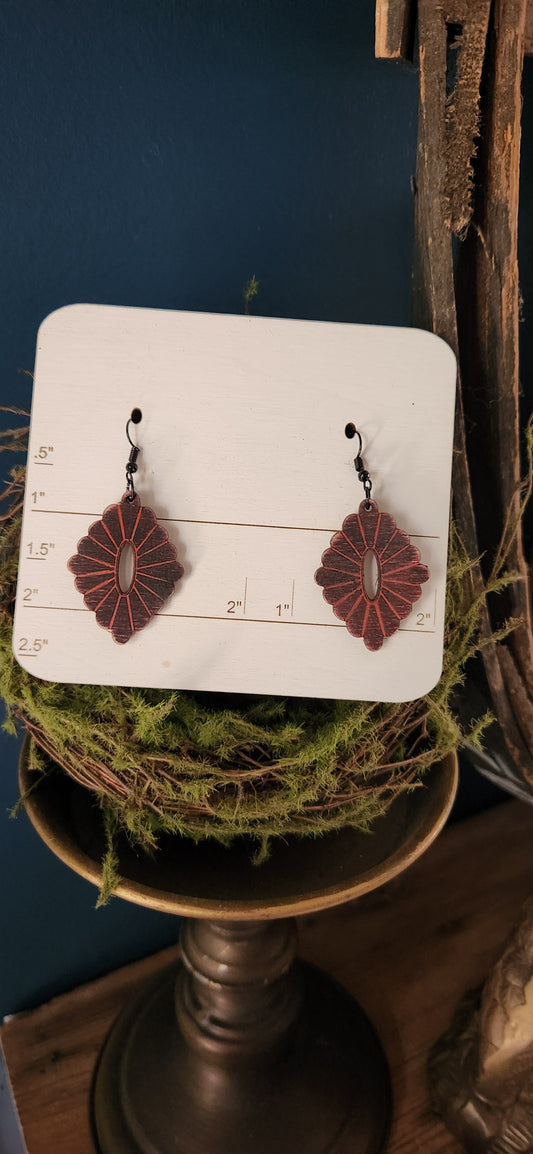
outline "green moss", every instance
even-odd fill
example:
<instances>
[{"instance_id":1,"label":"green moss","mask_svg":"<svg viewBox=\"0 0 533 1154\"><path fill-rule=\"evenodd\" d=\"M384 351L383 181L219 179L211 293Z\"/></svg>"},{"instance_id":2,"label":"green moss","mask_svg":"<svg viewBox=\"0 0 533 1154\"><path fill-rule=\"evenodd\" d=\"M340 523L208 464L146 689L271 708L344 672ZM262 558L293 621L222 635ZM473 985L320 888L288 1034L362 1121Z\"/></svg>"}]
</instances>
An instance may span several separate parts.
<instances>
[{"instance_id":1,"label":"green moss","mask_svg":"<svg viewBox=\"0 0 533 1154\"><path fill-rule=\"evenodd\" d=\"M104 809L104 826L106 838L106 851L102 864L102 875L97 903L97 908L106 904L121 880L118 871L119 862L116 848L117 834L117 823L112 813Z\"/></svg>"},{"instance_id":2,"label":"green moss","mask_svg":"<svg viewBox=\"0 0 533 1154\"><path fill-rule=\"evenodd\" d=\"M243 296L244 298L244 311L246 315L250 315L252 311L252 302L259 292L259 283L254 274L245 287Z\"/></svg>"},{"instance_id":3,"label":"green moss","mask_svg":"<svg viewBox=\"0 0 533 1154\"><path fill-rule=\"evenodd\" d=\"M435 690L415 702L396 704L227 695L119 687L53 684L34 679L13 658L11 639L23 491L23 469L14 470L7 495L11 506L2 522L0 536L0 693L7 706L6 728L22 724L32 737L32 759L49 757L99 796L110 839L105 871L106 892L114 885L113 829L120 827L146 849L154 848L161 830L200 840L211 837L227 845L237 834L255 838L258 861L267 856L270 838L290 835L317 836L346 825L366 831L400 791L418 787L427 769L459 745L464 736L450 706L452 694L462 682L467 658L478 649L477 629L485 592L471 595L470 564L452 525L450 544L443 674ZM495 590L512 579L503 573L504 555L489 587ZM490 717L484 717L466 737L478 742Z\"/></svg>"}]
</instances>

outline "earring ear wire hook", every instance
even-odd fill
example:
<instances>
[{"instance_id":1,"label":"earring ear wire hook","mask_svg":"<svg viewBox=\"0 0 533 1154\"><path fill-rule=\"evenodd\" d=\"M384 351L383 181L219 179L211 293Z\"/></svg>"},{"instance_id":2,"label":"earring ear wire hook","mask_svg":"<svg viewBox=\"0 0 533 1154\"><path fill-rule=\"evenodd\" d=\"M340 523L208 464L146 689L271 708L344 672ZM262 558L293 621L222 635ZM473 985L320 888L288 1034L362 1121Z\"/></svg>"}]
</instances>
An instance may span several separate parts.
<instances>
[{"instance_id":1,"label":"earring ear wire hook","mask_svg":"<svg viewBox=\"0 0 533 1154\"><path fill-rule=\"evenodd\" d=\"M134 409L126 425L126 435L131 447L129 458L126 467L126 473L128 500L133 501L136 495L134 486L133 475L138 470L137 459L142 447L135 444L131 439L129 429L130 423L138 424L142 418L142 412L138 409Z\"/></svg>"},{"instance_id":2,"label":"earring ear wire hook","mask_svg":"<svg viewBox=\"0 0 533 1154\"><path fill-rule=\"evenodd\" d=\"M361 435L357 427L354 427L354 433L358 436L359 448L357 456L354 459L354 466L359 479L363 485L366 499L366 508L370 509L370 496L372 489L372 482L369 474L365 467L362 457L362 440Z\"/></svg>"},{"instance_id":3,"label":"earring ear wire hook","mask_svg":"<svg viewBox=\"0 0 533 1154\"><path fill-rule=\"evenodd\" d=\"M356 426L352 426L354 431L354 435L356 435L358 439L359 443L358 453L355 460L360 462L362 451L362 438L360 433Z\"/></svg>"},{"instance_id":4,"label":"earring ear wire hook","mask_svg":"<svg viewBox=\"0 0 533 1154\"><path fill-rule=\"evenodd\" d=\"M127 422L126 427L126 435L129 442L132 447L135 448L137 447L131 439L129 431L129 427L131 423L136 424L140 423L142 417L142 413L140 409L134 408Z\"/></svg>"}]
</instances>

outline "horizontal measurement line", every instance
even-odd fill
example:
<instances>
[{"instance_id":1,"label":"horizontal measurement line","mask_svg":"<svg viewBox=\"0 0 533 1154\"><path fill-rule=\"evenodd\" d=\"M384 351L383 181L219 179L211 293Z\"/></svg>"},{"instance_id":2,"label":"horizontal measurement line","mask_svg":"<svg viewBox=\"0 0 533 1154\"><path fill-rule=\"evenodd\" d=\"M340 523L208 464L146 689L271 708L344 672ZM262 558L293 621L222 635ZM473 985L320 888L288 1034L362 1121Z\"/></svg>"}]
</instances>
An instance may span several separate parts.
<instances>
[{"instance_id":1,"label":"horizontal measurement line","mask_svg":"<svg viewBox=\"0 0 533 1154\"><path fill-rule=\"evenodd\" d=\"M172 618L212 620L231 621L236 621L254 623L260 623L293 625L312 626L331 628L344 628L344 626L333 623L327 623L299 621L290 621L283 618L265 619L257 619L242 615L228 614L227 616L209 615L160 613L156 616L163 617Z\"/></svg>"},{"instance_id":2,"label":"horizontal measurement line","mask_svg":"<svg viewBox=\"0 0 533 1154\"><path fill-rule=\"evenodd\" d=\"M32 464L34 465L43 466L47 466L52 467L54 463L55 462L51 462L43 461L33 460Z\"/></svg>"},{"instance_id":3,"label":"horizontal measurement line","mask_svg":"<svg viewBox=\"0 0 533 1154\"><path fill-rule=\"evenodd\" d=\"M409 628L399 627L397 631L404 632L414 632L420 634L435 634L436 630L431 630L419 627L417 628Z\"/></svg>"},{"instance_id":4,"label":"horizontal measurement line","mask_svg":"<svg viewBox=\"0 0 533 1154\"><path fill-rule=\"evenodd\" d=\"M265 619L257 619L242 615L230 614L221 616L213 615L160 613L154 615L158 617L181 619L191 619L233 621L259 623L311 626L340 629L345 628L344 624L287 620L283 618ZM93 610L69 607L32 605L23 603L23 608L53 611L59 611L89 613ZM400 627L398 631L430 634L436 631L422 628L411 629Z\"/></svg>"},{"instance_id":5,"label":"horizontal measurement line","mask_svg":"<svg viewBox=\"0 0 533 1154\"><path fill-rule=\"evenodd\" d=\"M158 517L158 521L165 521L170 523L183 524L192 524L217 525L231 527L243 527L282 530L312 532L333 534L341 531L340 527L336 529L318 527L300 526L274 525L259 523L246 523L203 520ZM409 537L423 537L426 539L432 539L439 540L440 536L432 537L428 535L416 534L410 533Z\"/></svg>"},{"instance_id":6,"label":"horizontal measurement line","mask_svg":"<svg viewBox=\"0 0 533 1154\"><path fill-rule=\"evenodd\" d=\"M205 615L159 613L155 616L173 618L213 620L242 621L253 623L259 623L311 626L342 629L347 627L343 624L318 622L296 621L282 618L266 619L257 619L242 615L214 616ZM414 629L399 627L398 631L430 634L436 632L433 630L423 629L419 627Z\"/></svg>"},{"instance_id":7,"label":"horizontal measurement line","mask_svg":"<svg viewBox=\"0 0 533 1154\"><path fill-rule=\"evenodd\" d=\"M30 653L25 651L18 651L15 656L24 657L36 657L39 655L35 653Z\"/></svg>"},{"instance_id":8,"label":"horizontal measurement line","mask_svg":"<svg viewBox=\"0 0 533 1154\"><path fill-rule=\"evenodd\" d=\"M230 614L221 616L213 615L185 614L158 613L154 616L181 619L193 619L231 621L237 620L258 623L288 624L315 625L328 628L342 628L345 626L332 623L323 623L301 622L288 621L283 619L256 619L243 616ZM51 611L59 611L89 613L93 610L69 607L53 606L31 605L27 603L23 603L23 608Z\"/></svg>"},{"instance_id":9,"label":"horizontal measurement line","mask_svg":"<svg viewBox=\"0 0 533 1154\"><path fill-rule=\"evenodd\" d=\"M31 556L26 556L25 560L28 561L28 560L43 561L47 560L46 556L41 557Z\"/></svg>"},{"instance_id":10,"label":"horizontal measurement line","mask_svg":"<svg viewBox=\"0 0 533 1154\"><path fill-rule=\"evenodd\" d=\"M340 527L336 529L326 528L319 528L304 526L273 525L260 523L247 523L177 518L157 517L158 522L182 524L214 525L230 527L239 527L311 532L333 534L340 531ZM91 518L101 518L101 513L35 508L31 508L32 512L57 515L80 516ZM408 537L425 539L440 540L439 536L421 534L407 533Z\"/></svg>"},{"instance_id":11,"label":"horizontal measurement line","mask_svg":"<svg viewBox=\"0 0 533 1154\"><path fill-rule=\"evenodd\" d=\"M44 509L33 506L30 511L42 514L64 515L69 516L82 516L87 518L96 519L101 518L102 513L99 514L92 512L56 510L52 509Z\"/></svg>"},{"instance_id":12,"label":"horizontal measurement line","mask_svg":"<svg viewBox=\"0 0 533 1154\"><path fill-rule=\"evenodd\" d=\"M34 609L52 611L62 611L88 613L92 611L84 608L48 606L31 604L27 602L23 602L21 607L28 609Z\"/></svg>"}]
</instances>

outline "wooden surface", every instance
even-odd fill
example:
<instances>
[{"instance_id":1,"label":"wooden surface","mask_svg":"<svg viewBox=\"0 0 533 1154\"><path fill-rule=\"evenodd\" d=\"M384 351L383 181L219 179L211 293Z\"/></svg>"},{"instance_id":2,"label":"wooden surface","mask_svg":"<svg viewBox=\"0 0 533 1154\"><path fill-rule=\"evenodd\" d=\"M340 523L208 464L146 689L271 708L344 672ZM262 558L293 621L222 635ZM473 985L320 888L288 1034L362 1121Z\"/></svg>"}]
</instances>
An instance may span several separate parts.
<instances>
[{"instance_id":1,"label":"wooden surface","mask_svg":"<svg viewBox=\"0 0 533 1154\"><path fill-rule=\"evenodd\" d=\"M396 1112L387 1154L460 1154L461 1148L430 1111L425 1085L427 1050L448 1024L453 1010L465 989L479 984L499 952L525 898L533 891L533 809L519 802L510 802L447 830L425 856L398 879L356 903L300 919L301 955L329 971L357 997L381 1035L392 1068ZM88 1094L96 1054L115 1013L143 980L175 959L178 950L172 948L56 999L33 1012L15 1017L2 1026L1 1038L30 1154L94 1154L89 1125Z\"/></svg>"},{"instance_id":2,"label":"wooden surface","mask_svg":"<svg viewBox=\"0 0 533 1154\"><path fill-rule=\"evenodd\" d=\"M533 54L533 0L528 0L526 15L525 39L524 50L525 54Z\"/></svg>"},{"instance_id":3,"label":"wooden surface","mask_svg":"<svg viewBox=\"0 0 533 1154\"><path fill-rule=\"evenodd\" d=\"M498 547L507 553L505 567L517 577L506 594L490 603L493 629L498 629L510 617L521 623L498 651L501 671L518 730L530 753L524 759L508 723L503 724L512 757L520 766L527 780L533 782L533 634L530 604L529 570L525 560L520 529L523 433L519 413L519 286L517 253L521 119L521 88L526 0L495 0L484 63L487 80L482 93L483 126L476 159L476 191L472 225L458 260L457 291L464 406L469 434L472 487L482 565L488 579L492 563L498 565Z\"/></svg>"},{"instance_id":4,"label":"wooden surface","mask_svg":"<svg viewBox=\"0 0 533 1154\"><path fill-rule=\"evenodd\" d=\"M375 37L375 57L388 59L411 58L412 52L416 12L416 5L414 0L376 0Z\"/></svg>"},{"instance_id":5,"label":"wooden surface","mask_svg":"<svg viewBox=\"0 0 533 1154\"><path fill-rule=\"evenodd\" d=\"M378 58L392 59L411 58L413 34L416 15L414 0L376 0L376 21L375 54ZM525 54L533 54L533 0L528 0L524 48Z\"/></svg>"},{"instance_id":6,"label":"wooden surface","mask_svg":"<svg viewBox=\"0 0 533 1154\"><path fill-rule=\"evenodd\" d=\"M473 155L477 126L479 91L491 0L485 0L473 9L467 30L467 41L461 51L455 49L455 62L458 80L462 75L466 49L469 63L468 84L461 87L461 104L468 95L466 114L467 131L462 132L456 118L456 102L449 108L446 97L449 54L445 13L431 0L420 0L418 7L420 90L419 124L415 192L415 234L413 298L414 323L440 335L459 357L459 344L455 295L453 240L451 224L452 200L454 205L453 217L464 227L472 208ZM454 513L460 537L470 557L474 559L479 553L467 455L461 368L460 362L458 368L453 469ZM481 584L481 572L474 566L473 577L477 592ZM451 1L445 12L450 20L457 15ZM455 156L453 147L460 141L460 157ZM452 198L449 179L453 173L454 194ZM484 632L485 637L490 630L487 616Z\"/></svg>"},{"instance_id":7,"label":"wooden surface","mask_svg":"<svg viewBox=\"0 0 533 1154\"><path fill-rule=\"evenodd\" d=\"M481 651L494 708L513 762L526 781L533 782L533 650L529 576L521 538L521 453L523 438L519 425L519 386L518 335L519 303L517 249L522 65L526 32L527 0L441 0L417 0L420 77L420 106L415 208L414 321L440 335L459 355L453 485L455 522L469 558L482 558L470 571L471 597L506 570L519 578L482 608L480 628L484 642L510 618L519 624L498 648L486 643Z\"/></svg>"}]
</instances>

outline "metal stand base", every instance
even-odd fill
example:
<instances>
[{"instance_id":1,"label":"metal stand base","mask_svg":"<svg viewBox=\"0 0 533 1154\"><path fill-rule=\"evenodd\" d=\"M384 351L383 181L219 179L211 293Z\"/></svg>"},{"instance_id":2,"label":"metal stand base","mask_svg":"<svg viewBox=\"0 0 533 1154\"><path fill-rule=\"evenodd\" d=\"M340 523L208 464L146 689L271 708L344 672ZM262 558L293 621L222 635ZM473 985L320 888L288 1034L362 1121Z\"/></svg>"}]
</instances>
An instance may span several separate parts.
<instances>
[{"instance_id":1,"label":"metal stand base","mask_svg":"<svg viewBox=\"0 0 533 1154\"><path fill-rule=\"evenodd\" d=\"M342 988L314 967L292 962L293 932L290 921L263 923L187 923L183 942L184 960L176 981L175 972L156 984L120 1016L105 1045L96 1074L94 1089L94 1126L101 1154L334 1154L377 1154L384 1150L390 1115L389 1071L377 1037L365 1014Z\"/></svg>"}]
</instances>

